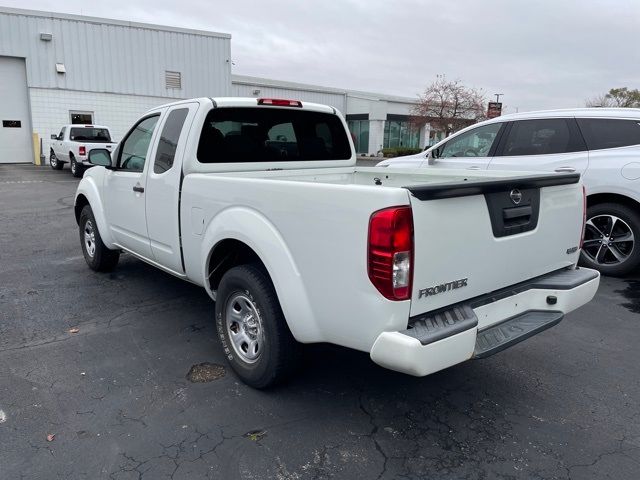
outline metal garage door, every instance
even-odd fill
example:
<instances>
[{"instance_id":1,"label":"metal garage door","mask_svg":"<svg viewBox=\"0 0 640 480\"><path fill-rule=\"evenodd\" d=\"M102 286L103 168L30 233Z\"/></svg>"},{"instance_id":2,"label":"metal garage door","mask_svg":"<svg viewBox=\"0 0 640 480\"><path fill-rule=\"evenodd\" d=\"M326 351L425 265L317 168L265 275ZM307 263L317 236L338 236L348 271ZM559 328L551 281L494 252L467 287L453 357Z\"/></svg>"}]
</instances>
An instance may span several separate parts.
<instances>
[{"instance_id":1,"label":"metal garage door","mask_svg":"<svg viewBox=\"0 0 640 480\"><path fill-rule=\"evenodd\" d=\"M25 60L21 58L5 57L0 57L0 163L33 162L32 143L26 76Z\"/></svg>"}]
</instances>

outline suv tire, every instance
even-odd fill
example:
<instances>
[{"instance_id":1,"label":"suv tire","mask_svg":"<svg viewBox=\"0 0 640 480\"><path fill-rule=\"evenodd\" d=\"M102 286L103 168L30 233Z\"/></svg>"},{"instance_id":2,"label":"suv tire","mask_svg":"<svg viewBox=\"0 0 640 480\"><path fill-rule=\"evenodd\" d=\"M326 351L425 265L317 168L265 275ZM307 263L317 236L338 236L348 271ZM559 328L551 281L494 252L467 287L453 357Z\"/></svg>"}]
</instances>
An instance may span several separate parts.
<instances>
[{"instance_id":1,"label":"suv tire","mask_svg":"<svg viewBox=\"0 0 640 480\"><path fill-rule=\"evenodd\" d=\"M640 215L637 210L626 205L614 203L600 203L587 208L587 223L585 231L585 240L580 258L580 262L583 266L599 270L603 275L614 276L624 276L635 270L640 264Z\"/></svg>"}]
</instances>

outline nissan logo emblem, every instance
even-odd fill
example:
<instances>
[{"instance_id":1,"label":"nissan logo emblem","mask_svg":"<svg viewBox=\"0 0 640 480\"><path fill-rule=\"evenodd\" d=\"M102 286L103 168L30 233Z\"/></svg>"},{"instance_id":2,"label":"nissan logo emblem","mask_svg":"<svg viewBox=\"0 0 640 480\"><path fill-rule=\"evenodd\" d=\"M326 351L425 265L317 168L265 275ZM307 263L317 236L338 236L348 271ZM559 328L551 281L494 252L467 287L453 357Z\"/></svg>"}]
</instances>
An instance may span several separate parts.
<instances>
[{"instance_id":1,"label":"nissan logo emblem","mask_svg":"<svg viewBox=\"0 0 640 480\"><path fill-rule=\"evenodd\" d=\"M516 205L520 204L522 200L522 193L517 189L512 189L510 193L510 198L512 202Z\"/></svg>"}]
</instances>

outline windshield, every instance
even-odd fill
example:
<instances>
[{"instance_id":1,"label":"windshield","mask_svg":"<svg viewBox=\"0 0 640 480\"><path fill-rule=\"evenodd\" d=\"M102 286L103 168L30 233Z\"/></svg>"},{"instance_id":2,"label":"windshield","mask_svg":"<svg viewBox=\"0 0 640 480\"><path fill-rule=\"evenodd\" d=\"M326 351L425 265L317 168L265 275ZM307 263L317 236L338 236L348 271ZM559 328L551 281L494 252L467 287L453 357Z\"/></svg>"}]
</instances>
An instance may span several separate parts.
<instances>
[{"instance_id":1,"label":"windshield","mask_svg":"<svg viewBox=\"0 0 640 480\"><path fill-rule=\"evenodd\" d=\"M102 143L111 142L111 138L109 132L106 128L83 127L79 128L71 128L70 133L70 140L75 141L84 141L89 142Z\"/></svg>"},{"instance_id":2,"label":"windshield","mask_svg":"<svg viewBox=\"0 0 640 480\"><path fill-rule=\"evenodd\" d=\"M203 127L198 149L198 161L203 163L254 162L330 160L345 160L351 158L351 150L346 130L339 117L334 114L297 110L265 107L253 108L218 108L210 111Z\"/></svg>"}]
</instances>

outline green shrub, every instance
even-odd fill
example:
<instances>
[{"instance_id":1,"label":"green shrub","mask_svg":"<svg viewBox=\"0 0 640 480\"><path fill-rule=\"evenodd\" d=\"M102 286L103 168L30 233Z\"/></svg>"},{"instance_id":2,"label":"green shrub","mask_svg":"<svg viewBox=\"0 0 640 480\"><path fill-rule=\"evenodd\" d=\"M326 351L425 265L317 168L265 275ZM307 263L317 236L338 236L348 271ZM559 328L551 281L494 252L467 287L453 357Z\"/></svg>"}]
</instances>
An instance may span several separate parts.
<instances>
[{"instance_id":1,"label":"green shrub","mask_svg":"<svg viewBox=\"0 0 640 480\"><path fill-rule=\"evenodd\" d=\"M382 150L383 156L388 158L393 157L403 156L417 154L423 150L419 148L399 147L395 147L393 148L385 148Z\"/></svg>"}]
</instances>

